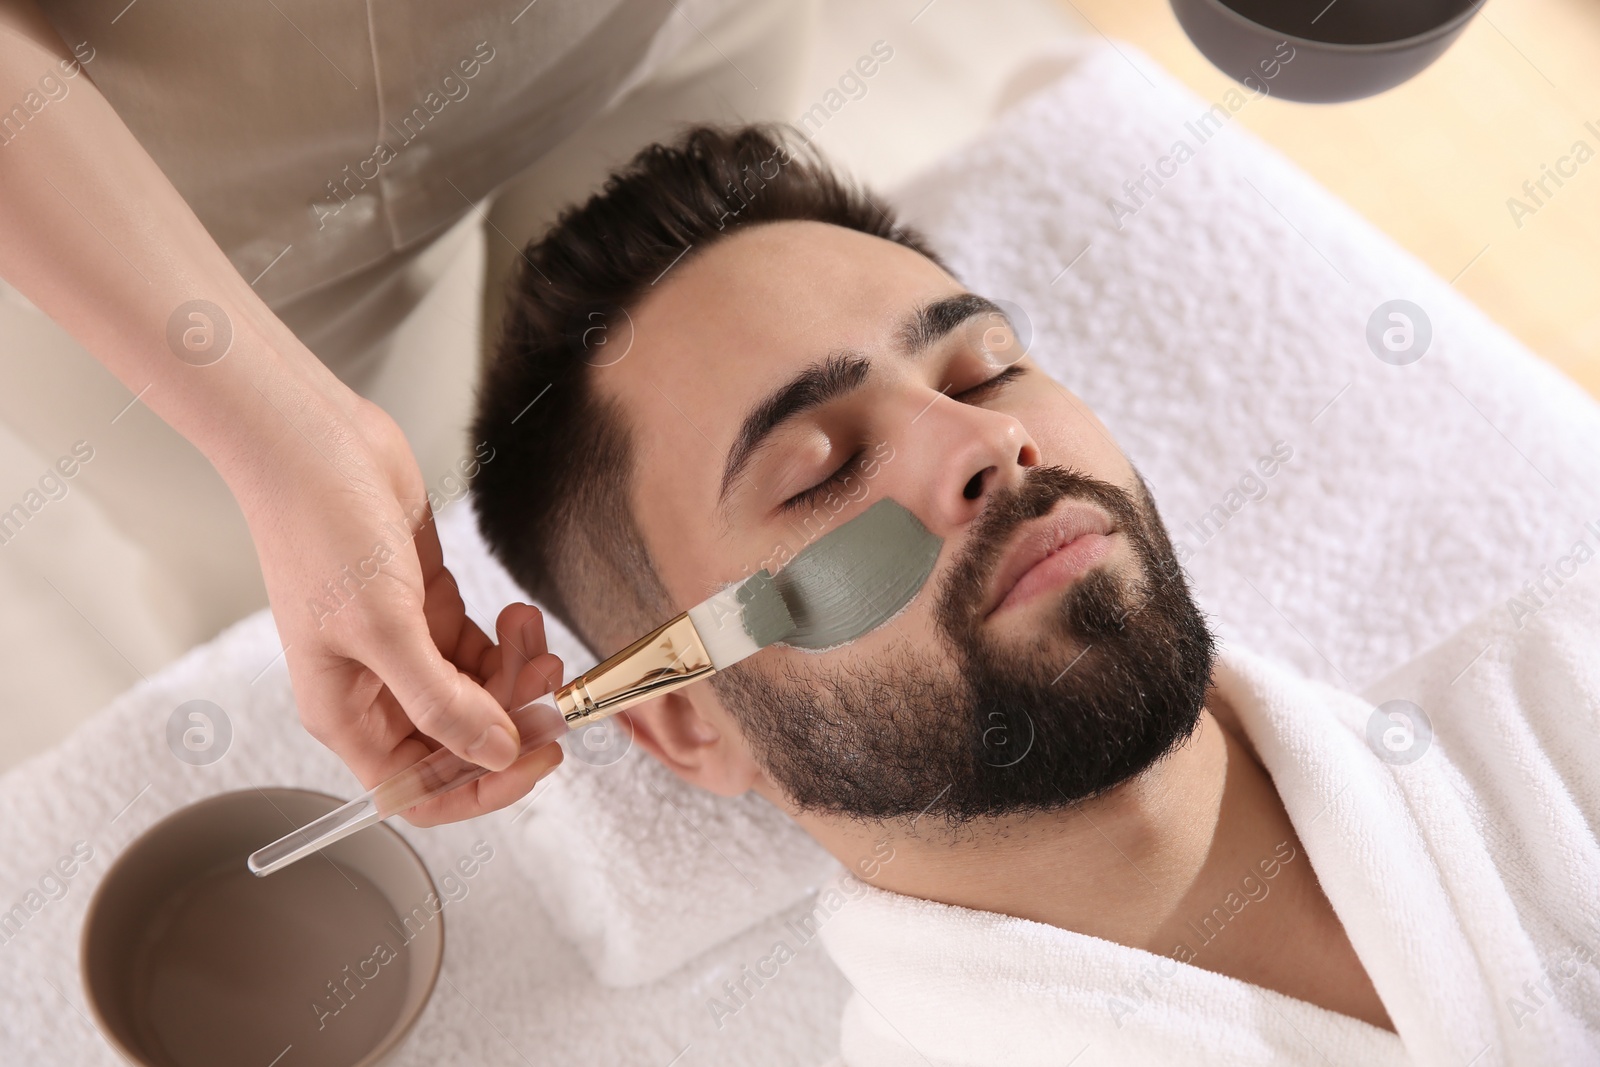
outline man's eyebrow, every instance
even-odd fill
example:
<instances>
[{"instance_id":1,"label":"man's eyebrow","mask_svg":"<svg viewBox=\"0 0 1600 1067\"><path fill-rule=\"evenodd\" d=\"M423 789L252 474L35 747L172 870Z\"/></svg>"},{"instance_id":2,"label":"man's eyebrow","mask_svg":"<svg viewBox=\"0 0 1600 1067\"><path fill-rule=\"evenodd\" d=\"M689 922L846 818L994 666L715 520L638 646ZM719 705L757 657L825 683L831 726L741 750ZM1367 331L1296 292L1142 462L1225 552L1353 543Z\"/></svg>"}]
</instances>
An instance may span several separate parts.
<instances>
[{"instance_id":1,"label":"man's eyebrow","mask_svg":"<svg viewBox=\"0 0 1600 1067\"><path fill-rule=\"evenodd\" d=\"M992 300L974 293L960 293L919 307L904 320L897 334L902 351L908 355L916 355L948 334L963 322L980 314L991 313L1007 318L1003 309Z\"/></svg>"},{"instance_id":2,"label":"man's eyebrow","mask_svg":"<svg viewBox=\"0 0 1600 1067\"><path fill-rule=\"evenodd\" d=\"M811 364L765 398L746 417L729 452L722 479L718 500L720 507L734 483L762 444L780 425L859 387L870 374L870 361L859 352L845 350L832 353L823 361Z\"/></svg>"},{"instance_id":3,"label":"man's eyebrow","mask_svg":"<svg viewBox=\"0 0 1600 1067\"><path fill-rule=\"evenodd\" d=\"M729 491L764 442L783 424L860 387L870 375L871 362L862 354L852 350L840 350L807 367L772 392L751 410L744 420L728 453L718 495L718 506L723 506ZM1005 312L990 299L971 293L959 293L918 307L905 317L895 334L902 355L917 355L976 314Z\"/></svg>"}]
</instances>

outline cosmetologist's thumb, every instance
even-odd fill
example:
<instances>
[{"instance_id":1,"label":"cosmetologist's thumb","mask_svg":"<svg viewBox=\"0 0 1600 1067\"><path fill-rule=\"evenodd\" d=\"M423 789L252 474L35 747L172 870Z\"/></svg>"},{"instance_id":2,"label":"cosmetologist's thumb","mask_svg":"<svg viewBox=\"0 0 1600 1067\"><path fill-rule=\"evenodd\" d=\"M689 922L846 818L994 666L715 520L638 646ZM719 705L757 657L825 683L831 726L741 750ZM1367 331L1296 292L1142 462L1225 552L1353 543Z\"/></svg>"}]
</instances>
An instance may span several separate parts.
<instances>
[{"instance_id":1,"label":"cosmetologist's thumb","mask_svg":"<svg viewBox=\"0 0 1600 1067\"><path fill-rule=\"evenodd\" d=\"M521 746L515 726L501 705L476 681L443 657L420 618L416 626L407 628L402 639L385 642L381 662L368 664L388 687L413 725L459 756L494 771L504 769L516 759Z\"/></svg>"}]
</instances>

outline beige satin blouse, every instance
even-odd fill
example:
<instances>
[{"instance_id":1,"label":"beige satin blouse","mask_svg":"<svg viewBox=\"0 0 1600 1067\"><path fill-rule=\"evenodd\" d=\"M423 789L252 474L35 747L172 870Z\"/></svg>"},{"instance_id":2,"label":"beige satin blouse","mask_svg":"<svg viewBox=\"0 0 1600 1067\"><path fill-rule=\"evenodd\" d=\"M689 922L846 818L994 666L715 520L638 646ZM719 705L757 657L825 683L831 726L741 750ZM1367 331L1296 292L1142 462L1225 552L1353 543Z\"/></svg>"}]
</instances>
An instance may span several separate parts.
<instances>
[{"instance_id":1,"label":"beige satin blouse","mask_svg":"<svg viewBox=\"0 0 1600 1067\"><path fill-rule=\"evenodd\" d=\"M663 24L673 13L672 0L450 0L271 0L174 3L150 0L42 0L41 6L67 44L89 58L83 68L190 205L245 279L274 307L414 252L631 87L662 59Z\"/></svg>"}]
</instances>

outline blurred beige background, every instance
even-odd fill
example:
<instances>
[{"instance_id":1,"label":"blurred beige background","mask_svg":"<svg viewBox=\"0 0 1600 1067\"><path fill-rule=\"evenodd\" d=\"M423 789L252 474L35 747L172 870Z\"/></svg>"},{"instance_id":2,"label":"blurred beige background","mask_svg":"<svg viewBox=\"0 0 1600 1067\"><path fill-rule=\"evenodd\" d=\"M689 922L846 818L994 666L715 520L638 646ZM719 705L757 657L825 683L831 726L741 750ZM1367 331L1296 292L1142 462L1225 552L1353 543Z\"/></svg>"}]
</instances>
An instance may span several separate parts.
<instances>
[{"instance_id":1,"label":"blurred beige background","mask_svg":"<svg viewBox=\"0 0 1600 1067\"><path fill-rule=\"evenodd\" d=\"M1600 154L1600 5L1591 0L1490 0L1450 50L1417 78L1372 99L1333 106L1304 105L1272 99L1254 101L1236 117L1394 238L1536 352L1553 362L1592 393L1600 397L1600 157L1584 165L1518 228L1505 202L1583 139ZM1058 0L1064 10L1099 32L1135 44L1205 99L1216 99L1230 83L1197 52L1176 23L1166 0Z\"/></svg>"}]
</instances>

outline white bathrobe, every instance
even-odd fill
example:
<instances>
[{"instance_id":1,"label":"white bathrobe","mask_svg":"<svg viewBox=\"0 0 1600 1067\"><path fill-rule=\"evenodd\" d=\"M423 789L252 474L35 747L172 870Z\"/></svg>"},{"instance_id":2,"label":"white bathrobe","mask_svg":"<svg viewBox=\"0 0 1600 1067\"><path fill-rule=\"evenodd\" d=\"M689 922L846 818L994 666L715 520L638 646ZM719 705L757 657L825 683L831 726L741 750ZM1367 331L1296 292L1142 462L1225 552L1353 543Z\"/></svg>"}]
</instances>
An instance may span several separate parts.
<instances>
[{"instance_id":1,"label":"white bathrobe","mask_svg":"<svg viewBox=\"0 0 1600 1067\"><path fill-rule=\"evenodd\" d=\"M1546 592L1501 605L1357 696L1314 682L1255 654L1234 650L1220 655L1215 678L1274 781L1305 852L1288 862L1310 862L1397 1029L1394 1033L1196 965L1031 921L910 898L842 876L821 894L821 939L854 988L842 1020L842 1061L850 1066L1000 1064L1008 1067L1175 1064L1436 1065L1446 1067L1600 1065L1600 595L1600 561L1584 560L1570 578L1552 574ZM1229 936L1224 922L1270 889L1269 864L1256 873L1189 945L1203 954L1203 936ZM1389 717L1408 700L1427 715L1432 731Z\"/></svg>"}]
</instances>

